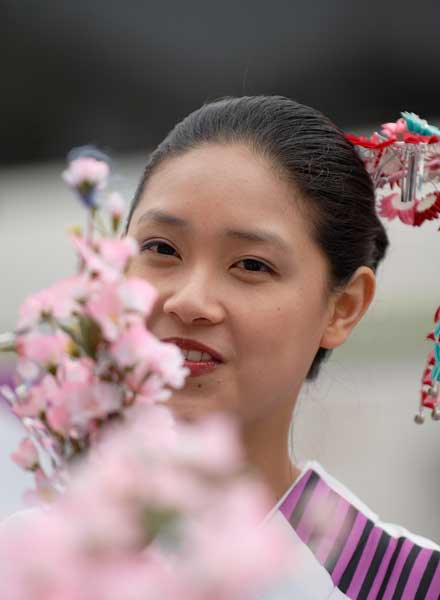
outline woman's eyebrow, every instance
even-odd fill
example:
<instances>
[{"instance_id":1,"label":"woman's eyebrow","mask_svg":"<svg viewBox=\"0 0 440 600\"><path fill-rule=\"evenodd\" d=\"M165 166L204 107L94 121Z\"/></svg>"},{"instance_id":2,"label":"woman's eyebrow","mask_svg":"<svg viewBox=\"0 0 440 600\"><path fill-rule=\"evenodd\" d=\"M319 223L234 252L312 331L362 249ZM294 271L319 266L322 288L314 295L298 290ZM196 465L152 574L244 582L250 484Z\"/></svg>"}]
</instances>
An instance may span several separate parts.
<instances>
[{"instance_id":1,"label":"woman's eyebrow","mask_svg":"<svg viewBox=\"0 0 440 600\"><path fill-rule=\"evenodd\" d=\"M256 243L270 243L275 245L285 252L289 252L290 249L286 241L277 233L261 229L255 229L249 230L228 228L224 232L225 237ZM156 223L183 227L187 229L191 229L191 225L189 221L158 208L151 208L142 214L138 220L138 224L146 219Z\"/></svg>"},{"instance_id":2,"label":"woman's eyebrow","mask_svg":"<svg viewBox=\"0 0 440 600\"><path fill-rule=\"evenodd\" d=\"M190 224L186 220L171 214L167 212L160 209L155 208L151 208L142 214L139 218L137 222L138 224L145 220L150 220L157 223L162 224L173 225L188 228Z\"/></svg>"},{"instance_id":3,"label":"woman's eyebrow","mask_svg":"<svg viewBox=\"0 0 440 600\"><path fill-rule=\"evenodd\" d=\"M284 239L276 233L260 229L247 230L235 229L228 229L224 232L227 237L247 241L258 243L270 243L277 246L284 251L289 252L290 248Z\"/></svg>"}]
</instances>

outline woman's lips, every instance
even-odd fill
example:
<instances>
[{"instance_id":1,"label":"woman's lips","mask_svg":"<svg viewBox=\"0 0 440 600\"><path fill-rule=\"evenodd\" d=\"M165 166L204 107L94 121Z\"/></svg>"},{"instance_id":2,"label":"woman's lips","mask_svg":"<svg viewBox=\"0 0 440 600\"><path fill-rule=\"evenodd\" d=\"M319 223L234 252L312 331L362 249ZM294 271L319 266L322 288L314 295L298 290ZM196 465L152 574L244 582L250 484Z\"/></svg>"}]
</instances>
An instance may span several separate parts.
<instances>
[{"instance_id":1,"label":"woman's lips","mask_svg":"<svg viewBox=\"0 0 440 600\"><path fill-rule=\"evenodd\" d=\"M224 362L221 354L212 348L196 340L188 338L171 337L161 339L165 342L176 344L186 356L184 366L189 369L189 377L196 377L210 373L216 369Z\"/></svg>"},{"instance_id":2,"label":"woman's lips","mask_svg":"<svg viewBox=\"0 0 440 600\"><path fill-rule=\"evenodd\" d=\"M200 353L205 353L209 355L211 359L209 362L221 363L224 362L223 356L219 352L208 346L196 340L188 338L172 337L168 337L166 338L162 338L161 341L175 344L184 352L194 351ZM200 361L204 363L206 361L201 361L201 358L197 361L197 357L194 362Z\"/></svg>"},{"instance_id":3,"label":"woman's lips","mask_svg":"<svg viewBox=\"0 0 440 600\"><path fill-rule=\"evenodd\" d=\"M191 361L186 359L184 362L184 366L189 369L190 373L189 372L189 377L196 377L207 374L212 372L222 364L215 361L203 361L197 362Z\"/></svg>"}]
</instances>

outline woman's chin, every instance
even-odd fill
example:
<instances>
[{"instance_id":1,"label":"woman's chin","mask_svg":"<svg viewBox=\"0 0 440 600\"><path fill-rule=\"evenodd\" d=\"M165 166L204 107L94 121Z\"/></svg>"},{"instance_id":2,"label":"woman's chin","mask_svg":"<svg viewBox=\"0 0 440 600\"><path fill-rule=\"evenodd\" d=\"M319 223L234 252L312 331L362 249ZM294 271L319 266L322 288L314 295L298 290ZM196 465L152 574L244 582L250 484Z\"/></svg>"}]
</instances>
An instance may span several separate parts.
<instances>
[{"instance_id":1,"label":"woman's chin","mask_svg":"<svg viewBox=\"0 0 440 600\"><path fill-rule=\"evenodd\" d=\"M219 403L212 399L206 396L205 397L194 395L187 389L176 391L173 395L165 404L171 411L176 419L181 421L192 422L196 421L204 417L212 414L216 412L224 412L225 408L219 405Z\"/></svg>"}]
</instances>

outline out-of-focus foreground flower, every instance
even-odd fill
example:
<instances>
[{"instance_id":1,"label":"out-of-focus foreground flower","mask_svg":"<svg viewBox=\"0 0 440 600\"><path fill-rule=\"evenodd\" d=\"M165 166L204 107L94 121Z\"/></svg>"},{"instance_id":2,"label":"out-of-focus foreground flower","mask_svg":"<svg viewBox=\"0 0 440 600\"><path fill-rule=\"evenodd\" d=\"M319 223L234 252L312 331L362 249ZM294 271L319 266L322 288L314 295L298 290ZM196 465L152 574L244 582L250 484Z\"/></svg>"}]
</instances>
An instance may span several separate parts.
<instances>
[{"instance_id":1,"label":"out-of-focus foreground flower","mask_svg":"<svg viewBox=\"0 0 440 600\"><path fill-rule=\"evenodd\" d=\"M92 452L88 461L77 467L65 493L50 508L35 514L24 526L11 529L0 537L0 597L16 600L147 600L171 598L198 600L245 600L271 598L271 591L288 582L288 571L292 569L291 542L276 528L262 522L271 506L267 492L245 468L235 424L224 416L212 416L196 424L177 423L166 408L141 408L132 423L106 436Z\"/></svg>"},{"instance_id":2,"label":"out-of-focus foreground flower","mask_svg":"<svg viewBox=\"0 0 440 600\"><path fill-rule=\"evenodd\" d=\"M139 250L135 241L117 234L123 212L120 196L100 204L96 196L105 184L109 169L95 156L76 156L63 176L80 196L88 212L87 233L75 229L70 237L78 256L78 273L30 296L21 307L13 345L18 357L15 387L0 389L29 434L12 457L17 464L35 475L35 489L27 492L26 499L47 501L20 527L7 527L0 531L0 599L11 600L258 600L291 597L282 595L292 564L291 540L273 526L261 524L272 505L266 490L245 468L235 424L218 414L196 424L177 423L168 409L157 406L183 385L187 374L182 353L174 344L160 342L146 327L157 294L145 280L127 276L128 266ZM103 220L98 209L105 207Z\"/></svg>"}]
</instances>

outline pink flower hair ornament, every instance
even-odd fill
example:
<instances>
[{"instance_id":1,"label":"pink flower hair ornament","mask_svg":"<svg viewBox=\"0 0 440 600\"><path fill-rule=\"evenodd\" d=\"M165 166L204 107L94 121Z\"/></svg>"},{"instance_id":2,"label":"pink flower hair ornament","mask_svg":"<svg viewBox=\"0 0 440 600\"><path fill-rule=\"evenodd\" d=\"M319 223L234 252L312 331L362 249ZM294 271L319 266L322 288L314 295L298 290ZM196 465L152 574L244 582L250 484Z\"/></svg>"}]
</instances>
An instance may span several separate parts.
<instances>
[{"instance_id":1,"label":"pink flower hair ornament","mask_svg":"<svg viewBox=\"0 0 440 600\"><path fill-rule=\"evenodd\" d=\"M380 133L374 132L370 138L362 136L345 135L346 139L356 147L372 180L375 191L378 215L390 221L398 219L407 226L419 227L427 221L432 221L440 218L440 129L432 125L414 113L402 112L398 121L383 124ZM434 349L429 353L422 377L419 410L415 417L416 423L423 424L425 408L429 410L434 420L440 420L440 305L434 316L435 328L426 338L434 343Z\"/></svg>"}]
</instances>

